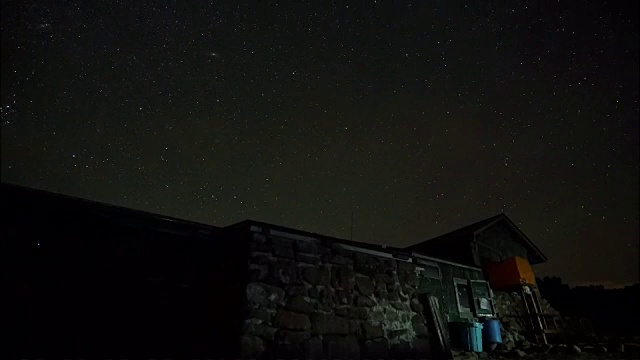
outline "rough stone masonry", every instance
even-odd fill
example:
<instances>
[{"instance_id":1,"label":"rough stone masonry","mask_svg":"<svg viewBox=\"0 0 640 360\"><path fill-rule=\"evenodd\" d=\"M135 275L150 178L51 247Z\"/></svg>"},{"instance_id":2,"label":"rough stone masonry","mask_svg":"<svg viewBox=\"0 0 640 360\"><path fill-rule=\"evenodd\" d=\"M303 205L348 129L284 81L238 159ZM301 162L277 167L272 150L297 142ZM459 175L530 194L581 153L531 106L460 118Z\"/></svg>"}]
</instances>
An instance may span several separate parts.
<instances>
[{"instance_id":1,"label":"rough stone masonry","mask_svg":"<svg viewBox=\"0 0 640 360\"><path fill-rule=\"evenodd\" d=\"M250 281L245 289L248 303L242 337L243 358L268 359L379 359L391 356L426 358L429 345L423 307L418 300L417 293L418 273L414 264L397 259L348 250L338 244L313 239L298 240L254 234L251 241L249 266Z\"/></svg>"}]
</instances>

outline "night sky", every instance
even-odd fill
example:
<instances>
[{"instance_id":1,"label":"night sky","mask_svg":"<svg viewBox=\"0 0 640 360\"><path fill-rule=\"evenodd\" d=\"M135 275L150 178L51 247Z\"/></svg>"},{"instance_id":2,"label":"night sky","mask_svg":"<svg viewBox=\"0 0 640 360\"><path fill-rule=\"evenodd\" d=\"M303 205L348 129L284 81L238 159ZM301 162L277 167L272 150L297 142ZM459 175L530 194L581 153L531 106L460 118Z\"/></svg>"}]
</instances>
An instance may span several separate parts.
<instances>
[{"instance_id":1,"label":"night sky","mask_svg":"<svg viewBox=\"0 0 640 360\"><path fill-rule=\"evenodd\" d=\"M354 215L354 240L405 247L504 211L542 250L551 260L538 268L540 275L558 275L571 284L638 282L639 236L639 139L638 2L559 1L456 2L437 1L409 3L313 2L253 3L188 1L2 1L1 181L23 185L225 227L247 218L349 239L351 211Z\"/></svg>"}]
</instances>

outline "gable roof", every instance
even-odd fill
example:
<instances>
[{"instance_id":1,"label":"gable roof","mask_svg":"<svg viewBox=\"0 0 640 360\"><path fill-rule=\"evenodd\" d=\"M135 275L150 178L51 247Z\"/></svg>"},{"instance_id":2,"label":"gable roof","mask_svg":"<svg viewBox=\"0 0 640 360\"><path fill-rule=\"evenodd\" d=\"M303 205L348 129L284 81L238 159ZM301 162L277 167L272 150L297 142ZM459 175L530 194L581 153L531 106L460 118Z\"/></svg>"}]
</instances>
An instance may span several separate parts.
<instances>
[{"instance_id":1,"label":"gable roof","mask_svg":"<svg viewBox=\"0 0 640 360\"><path fill-rule=\"evenodd\" d=\"M437 237L407 247L407 249L418 251L427 251L441 246L445 246L465 245L474 240L475 236L487 229L492 227L498 223L502 223L512 230L517 236L517 240L524 245L527 250L531 264L538 264L546 262L548 259L542 252L518 227L506 214L502 213L497 215L477 222Z\"/></svg>"}]
</instances>

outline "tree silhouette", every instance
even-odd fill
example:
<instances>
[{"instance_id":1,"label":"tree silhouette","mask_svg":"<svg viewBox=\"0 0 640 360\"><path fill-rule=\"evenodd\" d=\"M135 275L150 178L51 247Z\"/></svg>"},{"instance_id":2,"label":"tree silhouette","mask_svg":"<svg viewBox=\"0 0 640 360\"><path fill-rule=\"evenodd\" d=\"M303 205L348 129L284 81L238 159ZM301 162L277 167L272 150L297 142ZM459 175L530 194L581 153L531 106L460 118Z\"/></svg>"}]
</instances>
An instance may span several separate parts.
<instances>
[{"instance_id":1,"label":"tree silhouette","mask_svg":"<svg viewBox=\"0 0 640 360\"><path fill-rule=\"evenodd\" d=\"M636 284L617 289L608 289L601 285L580 286L572 288L558 277L546 277L536 280L542 297L548 300L551 306L560 312L563 316L580 317L585 317L591 320L596 331L600 335L640 335L640 311L637 304L640 297L640 284Z\"/></svg>"}]
</instances>

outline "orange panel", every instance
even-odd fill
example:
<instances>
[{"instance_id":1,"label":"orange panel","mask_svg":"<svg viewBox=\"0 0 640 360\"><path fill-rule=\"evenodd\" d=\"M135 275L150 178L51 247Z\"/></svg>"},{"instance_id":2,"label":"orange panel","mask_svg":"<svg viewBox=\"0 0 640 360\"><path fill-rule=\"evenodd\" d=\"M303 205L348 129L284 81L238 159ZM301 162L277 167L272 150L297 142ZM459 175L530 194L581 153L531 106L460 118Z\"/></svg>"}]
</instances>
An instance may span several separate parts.
<instances>
[{"instance_id":1,"label":"orange panel","mask_svg":"<svg viewBox=\"0 0 640 360\"><path fill-rule=\"evenodd\" d=\"M502 262L491 262L487 264L487 270L491 287L495 289L505 289L521 285L535 285L535 276L530 265L526 259L519 257L512 257L503 260Z\"/></svg>"},{"instance_id":2,"label":"orange panel","mask_svg":"<svg viewBox=\"0 0 640 360\"><path fill-rule=\"evenodd\" d=\"M535 285L535 275L532 268L527 259L520 257L515 257L516 262L519 274L520 282L527 285Z\"/></svg>"}]
</instances>

